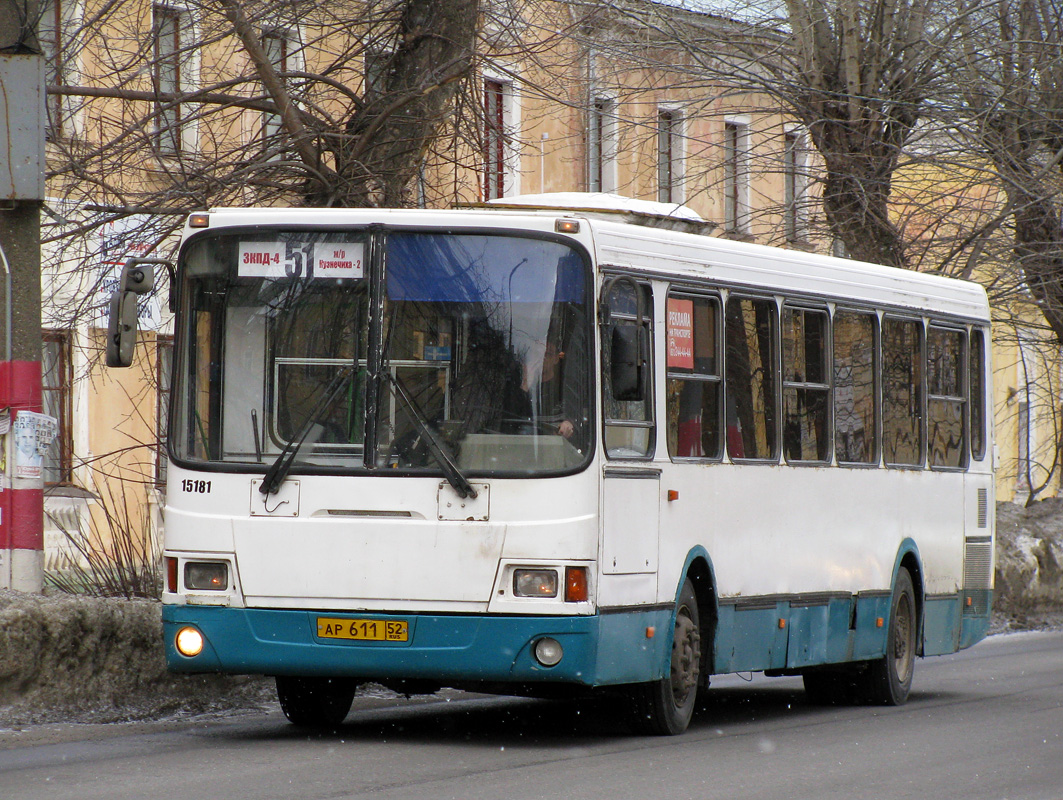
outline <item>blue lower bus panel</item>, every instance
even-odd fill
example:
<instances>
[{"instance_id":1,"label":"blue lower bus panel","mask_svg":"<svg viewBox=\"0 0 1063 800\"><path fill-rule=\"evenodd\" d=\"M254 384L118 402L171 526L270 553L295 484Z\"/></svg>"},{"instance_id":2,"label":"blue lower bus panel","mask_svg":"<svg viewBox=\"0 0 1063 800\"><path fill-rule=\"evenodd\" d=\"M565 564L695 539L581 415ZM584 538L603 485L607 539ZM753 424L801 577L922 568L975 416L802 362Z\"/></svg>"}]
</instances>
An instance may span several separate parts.
<instances>
[{"instance_id":1,"label":"blue lower bus panel","mask_svg":"<svg viewBox=\"0 0 1063 800\"><path fill-rule=\"evenodd\" d=\"M670 639L655 632L668 630L671 620L669 610L653 610L589 616L535 616L386 614L247 609L220 607L164 605L163 618L168 668L176 672L221 672L239 674L346 676L365 679L425 679L442 682L560 682L591 686L643 681L659 678L668 661L664 650ZM374 641L327 638L318 635L318 619L331 620L408 623L406 641ZM176 633L184 626L194 626L205 638L202 653L189 658L176 651ZM542 666L532 653L536 643L545 636L554 639L562 646L562 660L552 667Z\"/></svg>"}]
</instances>

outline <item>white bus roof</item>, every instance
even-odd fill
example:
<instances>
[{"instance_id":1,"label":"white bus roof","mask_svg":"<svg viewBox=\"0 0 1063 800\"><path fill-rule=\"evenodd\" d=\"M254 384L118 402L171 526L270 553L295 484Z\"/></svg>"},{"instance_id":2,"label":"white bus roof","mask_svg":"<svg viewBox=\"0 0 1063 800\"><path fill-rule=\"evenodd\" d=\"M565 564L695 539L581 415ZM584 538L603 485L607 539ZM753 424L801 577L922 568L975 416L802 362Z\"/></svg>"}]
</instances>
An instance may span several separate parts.
<instances>
[{"instance_id":1,"label":"white bus roof","mask_svg":"<svg viewBox=\"0 0 1063 800\"><path fill-rule=\"evenodd\" d=\"M542 232L554 231L554 219L579 217L586 225L574 238L594 251L599 268L617 267L686 282L705 281L733 288L777 292L799 298L818 298L943 315L981 322L990 321L986 291L978 283L801 251L778 248L686 232L706 223L686 207L630 200L620 208L593 204L594 195L574 193L550 196L504 199L502 204L455 210L336 208L212 208L210 226L311 225L364 225L374 223L407 226L523 229ZM675 219L685 230L670 230L667 218ZM665 217L661 226L644 218Z\"/></svg>"}]
</instances>

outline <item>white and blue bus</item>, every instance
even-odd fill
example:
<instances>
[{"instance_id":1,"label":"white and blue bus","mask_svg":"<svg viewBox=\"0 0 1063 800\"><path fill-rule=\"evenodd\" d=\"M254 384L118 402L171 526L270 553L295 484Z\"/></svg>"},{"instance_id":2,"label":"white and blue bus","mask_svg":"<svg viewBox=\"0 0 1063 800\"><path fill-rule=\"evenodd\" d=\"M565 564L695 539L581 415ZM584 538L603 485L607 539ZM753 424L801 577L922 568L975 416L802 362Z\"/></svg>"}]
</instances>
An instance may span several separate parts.
<instances>
[{"instance_id":1,"label":"white and blue bus","mask_svg":"<svg viewBox=\"0 0 1063 800\"><path fill-rule=\"evenodd\" d=\"M908 697L916 657L955 652L984 638L989 625L994 544L989 312L985 291L974 283L692 233L653 204L622 213L541 206L466 210L222 209L189 217L175 270L175 343L165 512L163 622L170 670L275 675L282 710L297 725L335 725L346 716L358 684L375 681L408 693L448 686L507 693L613 690L630 700L640 730L682 733L711 674L751 671L801 676L812 699L899 704ZM129 304L152 284L151 266L130 263L114 302L110 362L128 363L135 326Z\"/></svg>"}]
</instances>

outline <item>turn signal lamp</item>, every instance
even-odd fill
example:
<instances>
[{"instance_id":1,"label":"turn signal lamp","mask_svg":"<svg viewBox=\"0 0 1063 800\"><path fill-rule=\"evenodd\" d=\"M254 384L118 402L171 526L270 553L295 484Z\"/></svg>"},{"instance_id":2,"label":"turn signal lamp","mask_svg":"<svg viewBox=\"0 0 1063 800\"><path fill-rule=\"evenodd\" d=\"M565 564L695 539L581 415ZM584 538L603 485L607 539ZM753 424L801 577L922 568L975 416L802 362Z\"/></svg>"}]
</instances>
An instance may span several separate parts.
<instances>
[{"instance_id":1,"label":"turn signal lamp","mask_svg":"<svg viewBox=\"0 0 1063 800\"><path fill-rule=\"evenodd\" d=\"M178 590L178 559L174 557L165 557L166 573L166 590L170 593L176 593Z\"/></svg>"},{"instance_id":2,"label":"turn signal lamp","mask_svg":"<svg viewBox=\"0 0 1063 800\"><path fill-rule=\"evenodd\" d=\"M587 567L582 567L570 566L565 568L565 602L584 602L589 599L588 578Z\"/></svg>"},{"instance_id":3,"label":"turn signal lamp","mask_svg":"<svg viewBox=\"0 0 1063 800\"><path fill-rule=\"evenodd\" d=\"M175 639L175 644L176 648L181 655L191 658L197 656L202 652L204 645L204 639L202 634L196 629L192 627L183 627L178 632Z\"/></svg>"},{"instance_id":4,"label":"turn signal lamp","mask_svg":"<svg viewBox=\"0 0 1063 800\"><path fill-rule=\"evenodd\" d=\"M552 569L516 569L514 573L514 595L520 597L556 597L558 593L558 573Z\"/></svg>"}]
</instances>

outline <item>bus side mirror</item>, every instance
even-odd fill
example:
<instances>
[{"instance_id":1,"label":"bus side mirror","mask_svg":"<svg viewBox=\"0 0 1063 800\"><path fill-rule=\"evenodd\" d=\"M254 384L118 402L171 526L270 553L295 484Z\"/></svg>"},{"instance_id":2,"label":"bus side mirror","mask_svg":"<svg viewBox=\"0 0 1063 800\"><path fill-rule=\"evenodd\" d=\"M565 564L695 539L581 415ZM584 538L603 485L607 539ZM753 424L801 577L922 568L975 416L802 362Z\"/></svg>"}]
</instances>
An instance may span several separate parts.
<instances>
[{"instance_id":1,"label":"bus side mirror","mask_svg":"<svg viewBox=\"0 0 1063 800\"><path fill-rule=\"evenodd\" d=\"M645 373L645 354L649 351L643 326L632 324L613 324L611 328L611 354L610 375L613 400L622 401L640 401L644 399Z\"/></svg>"},{"instance_id":2,"label":"bus side mirror","mask_svg":"<svg viewBox=\"0 0 1063 800\"><path fill-rule=\"evenodd\" d=\"M106 354L106 366L111 367L129 367L132 362L137 335L138 294L128 291L117 291L112 294L110 302Z\"/></svg>"},{"instance_id":3,"label":"bus side mirror","mask_svg":"<svg viewBox=\"0 0 1063 800\"><path fill-rule=\"evenodd\" d=\"M168 263L157 260L143 260L131 258L123 266L119 287L112 295L109 306L108 333L106 347L106 366L111 367L129 367L132 362L137 337L138 301L139 296L150 292L154 286L154 263Z\"/></svg>"}]
</instances>

